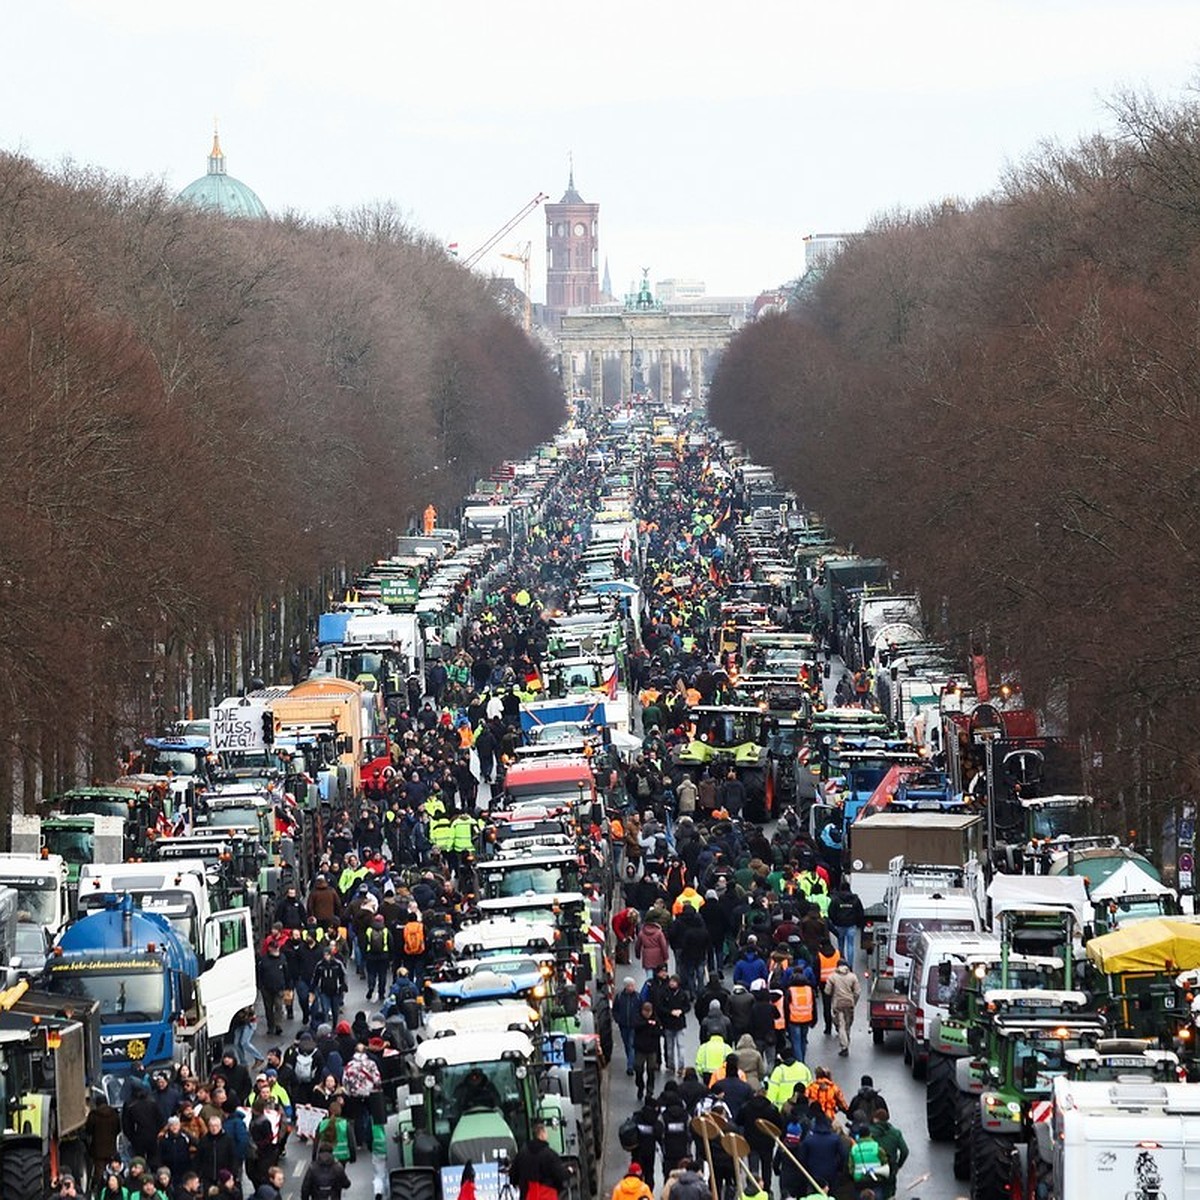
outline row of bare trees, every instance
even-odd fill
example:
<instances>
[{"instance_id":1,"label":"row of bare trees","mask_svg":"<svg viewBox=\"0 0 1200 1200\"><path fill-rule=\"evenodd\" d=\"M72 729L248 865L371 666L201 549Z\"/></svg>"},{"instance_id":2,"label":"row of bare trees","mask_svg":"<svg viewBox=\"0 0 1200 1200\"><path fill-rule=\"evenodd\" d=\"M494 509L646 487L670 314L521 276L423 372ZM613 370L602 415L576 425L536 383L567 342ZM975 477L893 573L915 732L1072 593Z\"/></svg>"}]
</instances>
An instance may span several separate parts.
<instances>
[{"instance_id":1,"label":"row of bare trees","mask_svg":"<svg viewBox=\"0 0 1200 1200\"><path fill-rule=\"evenodd\" d=\"M711 415L760 459L776 466L846 542L889 557L920 590L931 614L949 614L944 634L1019 664L1025 691L1038 703L1060 704L1074 733L1084 739L1095 784L1141 837L1155 838L1167 813L1193 801L1200 786L1200 135L1200 107L1124 95L1112 105L1119 133L1068 149L1046 146L978 203L886 215L849 245L787 315L748 328L728 351L713 382Z\"/></svg>"},{"instance_id":2,"label":"row of bare trees","mask_svg":"<svg viewBox=\"0 0 1200 1200\"><path fill-rule=\"evenodd\" d=\"M162 188L69 167L52 176L24 158L0 155L0 819L15 788L28 800L72 781L81 763L90 774L111 774L118 745L181 713L183 696L201 707L256 675L278 679L293 644L348 570L377 557L430 499L447 510L475 476L551 434L564 413L561 390L544 357L497 305L484 285L384 206L318 223L294 217L260 222L233 221L176 206Z\"/></svg>"}]
</instances>

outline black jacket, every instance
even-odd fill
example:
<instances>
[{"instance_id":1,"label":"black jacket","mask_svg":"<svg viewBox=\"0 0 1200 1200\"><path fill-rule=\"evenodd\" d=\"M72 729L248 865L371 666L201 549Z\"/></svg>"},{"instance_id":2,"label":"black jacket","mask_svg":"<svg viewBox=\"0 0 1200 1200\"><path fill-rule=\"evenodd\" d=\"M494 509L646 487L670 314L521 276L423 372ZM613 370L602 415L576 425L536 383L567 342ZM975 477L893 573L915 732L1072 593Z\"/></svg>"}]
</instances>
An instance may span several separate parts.
<instances>
[{"instance_id":1,"label":"black jacket","mask_svg":"<svg viewBox=\"0 0 1200 1200\"><path fill-rule=\"evenodd\" d=\"M306 1170L301 1187L301 1200L339 1200L343 1190L350 1188L350 1181L342 1164L336 1161L328 1151L322 1151L319 1155L317 1161L309 1166Z\"/></svg>"},{"instance_id":2,"label":"black jacket","mask_svg":"<svg viewBox=\"0 0 1200 1200\"><path fill-rule=\"evenodd\" d=\"M648 1018L639 1015L634 1025L634 1045L637 1052L647 1054L659 1054L661 1049L662 1027L655 1017Z\"/></svg>"},{"instance_id":3,"label":"black jacket","mask_svg":"<svg viewBox=\"0 0 1200 1200\"><path fill-rule=\"evenodd\" d=\"M553 1188L560 1193L565 1189L568 1181L567 1169L558 1154L545 1142L538 1138L533 1138L521 1147L511 1164L509 1172L510 1182L517 1185L522 1200L526 1197L530 1183L536 1182Z\"/></svg>"},{"instance_id":4,"label":"black jacket","mask_svg":"<svg viewBox=\"0 0 1200 1200\"><path fill-rule=\"evenodd\" d=\"M195 1168L206 1188L217 1184L217 1175L220 1170L227 1169L236 1177L240 1177L241 1165L233 1138L223 1131L215 1136L208 1132L198 1141L195 1161Z\"/></svg>"}]
</instances>

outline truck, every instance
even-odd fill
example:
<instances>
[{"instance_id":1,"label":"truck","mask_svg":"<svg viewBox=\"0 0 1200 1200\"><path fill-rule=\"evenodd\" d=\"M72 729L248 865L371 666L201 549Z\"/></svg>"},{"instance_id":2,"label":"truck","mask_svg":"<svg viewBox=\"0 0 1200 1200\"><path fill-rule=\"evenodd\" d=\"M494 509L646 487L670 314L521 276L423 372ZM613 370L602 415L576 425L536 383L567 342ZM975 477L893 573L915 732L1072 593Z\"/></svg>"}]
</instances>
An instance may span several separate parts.
<instances>
[{"instance_id":1,"label":"truck","mask_svg":"<svg viewBox=\"0 0 1200 1200\"><path fill-rule=\"evenodd\" d=\"M73 1173L83 1194L91 1158L84 1138L90 1090L101 1085L97 1006L76 1002L66 1011L59 997L32 991L26 981L0 991L0 1195L27 1200L41 1200L63 1171Z\"/></svg>"},{"instance_id":2,"label":"truck","mask_svg":"<svg viewBox=\"0 0 1200 1200\"><path fill-rule=\"evenodd\" d=\"M882 812L853 823L845 856L850 887L862 900L870 928L887 915L884 903L891 877L890 864L898 855L908 863L962 869L969 861L981 859L984 820L981 814L905 813Z\"/></svg>"},{"instance_id":3,"label":"truck","mask_svg":"<svg viewBox=\"0 0 1200 1200\"><path fill-rule=\"evenodd\" d=\"M49 958L47 990L57 995L99 1001L105 1070L120 1074L145 1066L186 1061L201 1071L208 1068L211 1048L217 1053L237 1011L256 1002L255 955L249 910L242 908L210 912L201 919L197 905L198 894L191 872L181 871L156 890L143 886L150 881L144 873L131 877L122 892L87 891L88 912L64 931ZM105 882L121 888L120 874Z\"/></svg>"},{"instance_id":4,"label":"truck","mask_svg":"<svg viewBox=\"0 0 1200 1200\"><path fill-rule=\"evenodd\" d=\"M1044 1184L1043 1193L1052 1200L1091 1200L1103 1196L1147 1200L1190 1196L1197 1141L1200 1137L1200 1097L1194 1084L1133 1078L1102 1081L1075 1080L1062 1075L1055 1079L1045 1117L1037 1123L1037 1158L1031 1173Z\"/></svg>"},{"instance_id":5,"label":"truck","mask_svg":"<svg viewBox=\"0 0 1200 1200\"><path fill-rule=\"evenodd\" d=\"M12 887L17 893L20 919L41 925L49 936L54 937L66 924L70 914L68 898L68 868L63 856L42 851L38 852L14 852L0 854L0 886Z\"/></svg>"},{"instance_id":6,"label":"truck","mask_svg":"<svg viewBox=\"0 0 1200 1200\"><path fill-rule=\"evenodd\" d=\"M309 679L288 690L285 696L272 700L270 708L276 734L295 737L333 735L340 767L339 805L360 793L364 745L362 687L359 683L339 678L321 677Z\"/></svg>"}]
</instances>

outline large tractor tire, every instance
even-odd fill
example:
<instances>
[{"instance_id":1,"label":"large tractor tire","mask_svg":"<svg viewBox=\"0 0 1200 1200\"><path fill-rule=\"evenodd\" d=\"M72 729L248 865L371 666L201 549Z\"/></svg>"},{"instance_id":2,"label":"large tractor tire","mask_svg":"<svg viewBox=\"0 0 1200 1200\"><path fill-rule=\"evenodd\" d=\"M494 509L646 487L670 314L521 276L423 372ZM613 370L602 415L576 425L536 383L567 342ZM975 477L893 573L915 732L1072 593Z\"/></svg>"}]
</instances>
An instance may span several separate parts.
<instances>
[{"instance_id":1,"label":"large tractor tire","mask_svg":"<svg viewBox=\"0 0 1200 1200\"><path fill-rule=\"evenodd\" d=\"M928 1058L926 1084L926 1119L928 1136L933 1142L948 1142L955 1139L955 1122L958 1098L954 1058L931 1051Z\"/></svg>"},{"instance_id":2,"label":"large tractor tire","mask_svg":"<svg viewBox=\"0 0 1200 1200\"><path fill-rule=\"evenodd\" d=\"M19 1146L3 1151L0 1160L0 1192L5 1198L12 1197L24 1200L38 1200L47 1193L46 1162L39 1148L31 1146Z\"/></svg>"},{"instance_id":3,"label":"large tractor tire","mask_svg":"<svg viewBox=\"0 0 1200 1200\"><path fill-rule=\"evenodd\" d=\"M955 1180L966 1181L971 1178L971 1132L973 1116L979 1100L975 1096L958 1092L956 1096L953 1168Z\"/></svg>"},{"instance_id":4,"label":"large tractor tire","mask_svg":"<svg viewBox=\"0 0 1200 1200\"><path fill-rule=\"evenodd\" d=\"M562 1200L590 1200L595 1194L578 1159L570 1158L563 1160L568 1169L568 1179L567 1186L562 1195Z\"/></svg>"},{"instance_id":5,"label":"large tractor tire","mask_svg":"<svg viewBox=\"0 0 1200 1200\"><path fill-rule=\"evenodd\" d=\"M393 1171L389 1178L389 1200L437 1200L438 1178L433 1171Z\"/></svg>"},{"instance_id":6,"label":"large tractor tire","mask_svg":"<svg viewBox=\"0 0 1200 1200\"><path fill-rule=\"evenodd\" d=\"M970 1192L971 1200L1019 1200L1023 1181L1014 1168L1016 1141L1012 1136L989 1134L982 1129L980 1116L977 1109L974 1117L971 1134Z\"/></svg>"}]
</instances>

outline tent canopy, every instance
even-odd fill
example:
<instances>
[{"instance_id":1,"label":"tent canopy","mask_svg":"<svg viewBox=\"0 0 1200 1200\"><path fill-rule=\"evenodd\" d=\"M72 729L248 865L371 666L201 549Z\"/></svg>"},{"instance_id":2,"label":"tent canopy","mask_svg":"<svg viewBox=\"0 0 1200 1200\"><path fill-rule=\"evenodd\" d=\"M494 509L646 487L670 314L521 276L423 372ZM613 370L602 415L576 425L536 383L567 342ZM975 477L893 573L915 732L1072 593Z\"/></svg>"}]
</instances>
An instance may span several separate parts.
<instances>
[{"instance_id":1,"label":"tent canopy","mask_svg":"<svg viewBox=\"0 0 1200 1200\"><path fill-rule=\"evenodd\" d=\"M1172 918L1158 918L1137 922L1089 941L1086 948L1089 960L1107 974L1142 971L1172 973L1200 968L1200 922L1176 917Z\"/></svg>"},{"instance_id":2,"label":"tent canopy","mask_svg":"<svg viewBox=\"0 0 1200 1200\"><path fill-rule=\"evenodd\" d=\"M1142 896L1175 895L1174 891L1142 870L1135 862L1126 862L1106 880L1092 890L1093 901L1105 901L1111 899L1118 899L1124 896Z\"/></svg>"},{"instance_id":3,"label":"tent canopy","mask_svg":"<svg viewBox=\"0 0 1200 1200\"><path fill-rule=\"evenodd\" d=\"M1088 898L1086 882L1081 876L1013 876L998 874L992 879L987 891L994 919L1006 911L1059 911L1068 906L1072 909L1079 929L1091 922L1093 913L1092 905Z\"/></svg>"}]
</instances>

